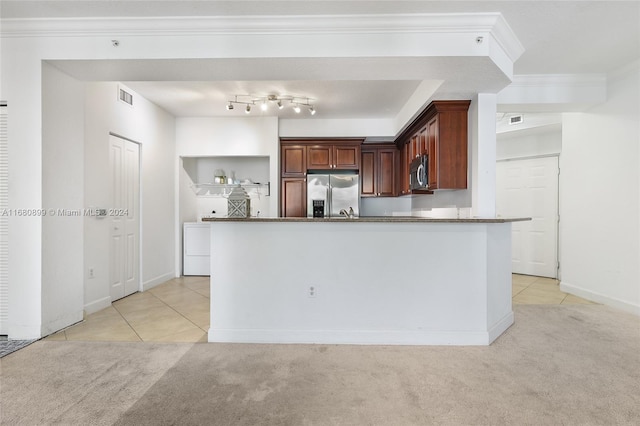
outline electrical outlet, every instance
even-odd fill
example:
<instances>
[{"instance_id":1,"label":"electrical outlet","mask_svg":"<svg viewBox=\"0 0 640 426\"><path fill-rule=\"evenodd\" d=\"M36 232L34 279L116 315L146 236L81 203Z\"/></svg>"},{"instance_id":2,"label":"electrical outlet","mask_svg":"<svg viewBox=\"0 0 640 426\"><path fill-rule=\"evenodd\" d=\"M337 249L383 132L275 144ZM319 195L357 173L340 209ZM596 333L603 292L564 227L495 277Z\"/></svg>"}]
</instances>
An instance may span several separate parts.
<instances>
[{"instance_id":1,"label":"electrical outlet","mask_svg":"<svg viewBox=\"0 0 640 426\"><path fill-rule=\"evenodd\" d=\"M317 294L317 288L314 286L309 286L308 293L308 297L313 298L315 298Z\"/></svg>"},{"instance_id":2,"label":"electrical outlet","mask_svg":"<svg viewBox=\"0 0 640 426\"><path fill-rule=\"evenodd\" d=\"M89 268L89 278L94 278L94 268Z\"/></svg>"}]
</instances>

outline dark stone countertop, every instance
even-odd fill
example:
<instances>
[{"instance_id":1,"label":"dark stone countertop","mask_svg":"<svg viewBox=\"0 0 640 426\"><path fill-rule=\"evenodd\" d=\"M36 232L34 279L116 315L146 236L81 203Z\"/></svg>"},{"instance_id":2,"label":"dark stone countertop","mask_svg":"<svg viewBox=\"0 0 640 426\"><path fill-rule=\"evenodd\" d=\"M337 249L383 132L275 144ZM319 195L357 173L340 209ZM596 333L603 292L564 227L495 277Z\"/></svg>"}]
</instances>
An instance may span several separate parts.
<instances>
[{"instance_id":1,"label":"dark stone countertop","mask_svg":"<svg viewBox=\"0 0 640 426\"><path fill-rule=\"evenodd\" d=\"M316 218L294 217L264 217L236 218L203 218L202 222L261 222L265 223L270 222L328 222L337 223L341 222L364 223L505 223L531 220L531 218L434 218L406 216L390 216L368 217L363 216L354 219L340 218Z\"/></svg>"}]
</instances>

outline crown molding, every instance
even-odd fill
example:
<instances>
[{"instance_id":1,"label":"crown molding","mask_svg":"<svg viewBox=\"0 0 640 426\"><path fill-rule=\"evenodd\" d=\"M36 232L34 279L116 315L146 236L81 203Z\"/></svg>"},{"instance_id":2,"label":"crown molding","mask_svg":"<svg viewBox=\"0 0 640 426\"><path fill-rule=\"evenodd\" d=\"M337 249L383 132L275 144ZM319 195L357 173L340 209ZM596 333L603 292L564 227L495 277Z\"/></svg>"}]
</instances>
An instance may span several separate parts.
<instances>
[{"instance_id":1,"label":"crown molding","mask_svg":"<svg viewBox=\"0 0 640 426\"><path fill-rule=\"evenodd\" d=\"M515 75L511 84L498 93L497 103L502 106L509 105L516 110L532 112L539 106L544 105L547 112L556 111L581 111L592 105L604 102L607 98L607 76L603 74L557 74L553 75Z\"/></svg>"},{"instance_id":2,"label":"crown molding","mask_svg":"<svg viewBox=\"0 0 640 426\"><path fill-rule=\"evenodd\" d=\"M500 13L474 13L456 14L391 14L369 15L270 16L171 17L81 18L56 18L4 19L0 20L0 36L5 37L76 37L99 36L163 36L254 35L278 34L282 35L371 34L433 33L454 34L459 33L463 34L476 33L481 36L489 33L513 62L523 53L524 49L512 30Z\"/></svg>"},{"instance_id":3,"label":"crown molding","mask_svg":"<svg viewBox=\"0 0 640 426\"><path fill-rule=\"evenodd\" d=\"M524 53L525 49L507 22L501 14L495 14L496 18L496 22L492 28L492 34L495 40L507 55L512 62L514 62Z\"/></svg>"},{"instance_id":4,"label":"crown molding","mask_svg":"<svg viewBox=\"0 0 640 426\"><path fill-rule=\"evenodd\" d=\"M531 74L527 75L514 75L512 82L508 87L555 87L559 86L568 87L606 87L607 79L607 74Z\"/></svg>"}]
</instances>

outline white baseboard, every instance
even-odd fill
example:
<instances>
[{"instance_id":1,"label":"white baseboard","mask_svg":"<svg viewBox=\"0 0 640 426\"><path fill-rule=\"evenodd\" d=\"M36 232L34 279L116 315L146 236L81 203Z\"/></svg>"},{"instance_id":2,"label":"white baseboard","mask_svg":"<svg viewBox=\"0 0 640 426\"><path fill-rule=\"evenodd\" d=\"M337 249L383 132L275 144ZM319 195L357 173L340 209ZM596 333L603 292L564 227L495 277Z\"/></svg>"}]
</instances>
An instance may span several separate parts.
<instances>
[{"instance_id":1,"label":"white baseboard","mask_svg":"<svg viewBox=\"0 0 640 426\"><path fill-rule=\"evenodd\" d=\"M106 297L89 303L84 305L84 310L86 314L91 314L97 312L110 306L111 304L111 299L110 297Z\"/></svg>"},{"instance_id":2,"label":"white baseboard","mask_svg":"<svg viewBox=\"0 0 640 426\"><path fill-rule=\"evenodd\" d=\"M175 273L176 272L172 271L154 278L150 280L144 281L142 287L142 291L146 291L154 287L167 281L175 278Z\"/></svg>"},{"instance_id":3,"label":"white baseboard","mask_svg":"<svg viewBox=\"0 0 640 426\"><path fill-rule=\"evenodd\" d=\"M560 290L591 301L613 307L635 315L640 316L640 305L635 304L588 290L584 289L561 280L560 285Z\"/></svg>"},{"instance_id":4,"label":"white baseboard","mask_svg":"<svg viewBox=\"0 0 640 426\"><path fill-rule=\"evenodd\" d=\"M41 328L37 326L25 326L13 325L9 324L8 339L11 340L27 340L38 339L42 337L41 332Z\"/></svg>"},{"instance_id":5,"label":"white baseboard","mask_svg":"<svg viewBox=\"0 0 640 426\"><path fill-rule=\"evenodd\" d=\"M83 311L79 311L73 313L64 315L63 317L59 318L54 321L42 324L41 329L41 336L44 337L77 323L83 320Z\"/></svg>"},{"instance_id":6,"label":"white baseboard","mask_svg":"<svg viewBox=\"0 0 640 426\"><path fill-rule=\"evenodd\" d=\"M350 330L296 330L262 329L218 329L210 328L208 334L208 341L222 343L251 343L284 344L336 344L369 345L440 345L457 346L468 345L477 346L489 344L489 333L480 331L417 331L395 330L366 331Z\"/></svg>"},{"instance_id":7,"label":"white baseboard","mask_svg":"<svg viewBox=\"0 0 640 426\"><path fill-rule=\"evenodd\" d=\"M513 311L511 311L490 328L488 332L488 344L490 344L507 330L514 322L514 315Z\"/></svg>"}]
</instances>

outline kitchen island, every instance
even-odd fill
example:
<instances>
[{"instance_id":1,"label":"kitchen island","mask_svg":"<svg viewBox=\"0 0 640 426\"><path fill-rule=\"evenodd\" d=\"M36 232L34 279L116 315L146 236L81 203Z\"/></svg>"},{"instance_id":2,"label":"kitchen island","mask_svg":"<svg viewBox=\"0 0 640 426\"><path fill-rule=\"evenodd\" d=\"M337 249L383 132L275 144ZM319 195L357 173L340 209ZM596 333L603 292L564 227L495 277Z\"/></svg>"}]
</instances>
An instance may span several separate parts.
<instances>
[{"instance_id":1,"label":"kitchen island","mask_svg":"<svg viewBox=\"0 0 640 426\"><path fill-rule=\"evenodd\" d=\"M202 219L211 223L211 323L207 338L211 342L363 344L444 345L489 345L514 322L511 298L511 222L525 219L432 219L412 217L362 217L357 219L268 218L231 219Z\"/></svg>"}]
</instances>

